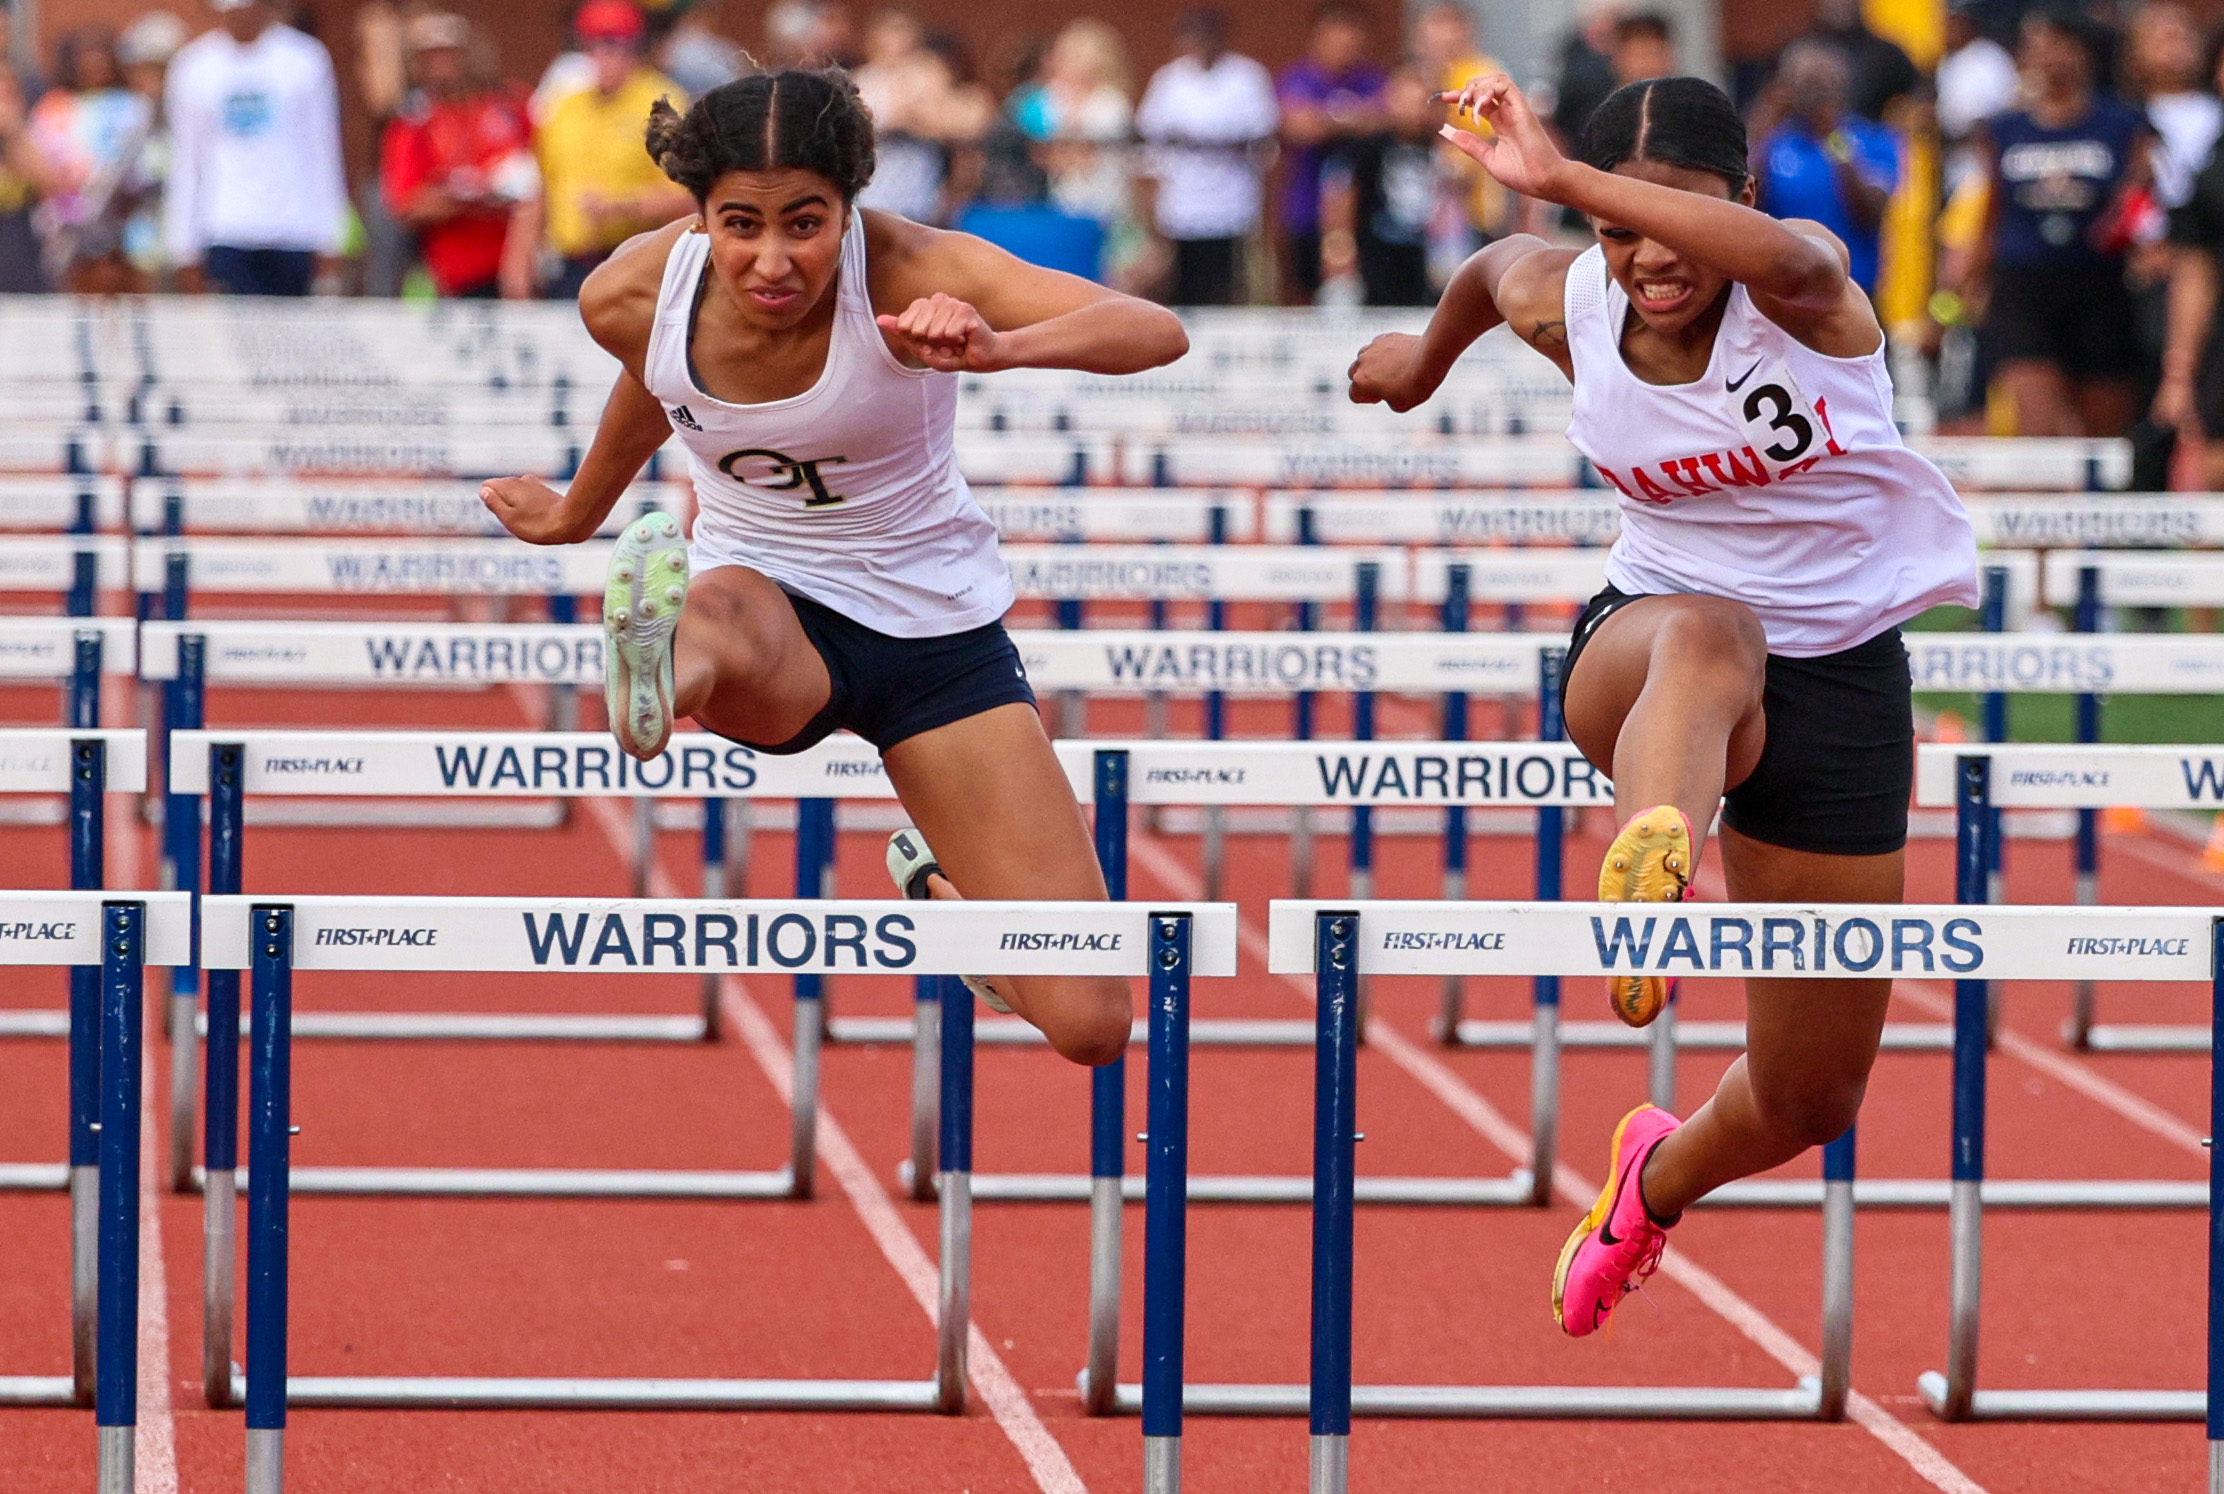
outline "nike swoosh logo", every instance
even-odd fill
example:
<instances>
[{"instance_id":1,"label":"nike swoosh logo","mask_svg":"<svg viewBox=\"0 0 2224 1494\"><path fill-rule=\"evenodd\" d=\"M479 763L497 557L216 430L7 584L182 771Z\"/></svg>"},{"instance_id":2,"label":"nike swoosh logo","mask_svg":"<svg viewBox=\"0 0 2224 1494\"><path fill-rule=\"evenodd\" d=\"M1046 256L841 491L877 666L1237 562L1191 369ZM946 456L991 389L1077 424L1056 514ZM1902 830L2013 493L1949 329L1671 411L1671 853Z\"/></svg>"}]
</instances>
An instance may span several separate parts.
<instances>
[{"instance_id":1,"label":"nike swoosh logo","mask_svg":"<svg viewBox=\"0 0 2224 1494\"><path fill-rule=\"evenodd\" d=\"M1607 1217L1600 1222L1599 1237L1601 1245L1609 1247L1617 1245L1622 1242L1611 1233L1611 1220L1614 1209L1609 1209ZM1631 1163L1626 1165L1615 1193L1615 1206L1618 1207L1624 1189L1633 1185L1628 1170L1630 1166L1635 1166L1638 1159L1633 1158Z\"/></svg>"},{"instance_id":2,"label":"nike swoosh logo","mask_svg":"<svg viewBox=\"0 0 2224 1494\"><path fill-rule=\"evenodd\" d=\"M1746 371L1735 380L1727 382L1725 387L1727 392L1736 393L1757 369L1761 360L1757 359Z\"/></svg>"}]
</instances>

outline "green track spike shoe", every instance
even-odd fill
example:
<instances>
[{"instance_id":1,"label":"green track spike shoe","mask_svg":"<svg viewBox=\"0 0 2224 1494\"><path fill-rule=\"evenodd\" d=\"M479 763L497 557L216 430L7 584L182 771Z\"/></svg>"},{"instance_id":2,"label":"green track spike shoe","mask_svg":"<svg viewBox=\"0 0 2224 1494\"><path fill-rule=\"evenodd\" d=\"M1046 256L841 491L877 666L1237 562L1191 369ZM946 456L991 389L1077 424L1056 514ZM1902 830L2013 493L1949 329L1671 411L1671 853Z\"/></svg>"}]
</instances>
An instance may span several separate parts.
<instances>
[{"instance_id":1,"label":"green track spike shoe","mask_svg":"<svg viewBox=\"0 0 2224 1494\"><path fill-rule=\"evenodd\" d=\"M690 583L687 550L677 518L652 512L628 526L617 541L608 572L602 614L605 637L605 698L610 727L623 751L646 761L663 752L673 725L673 639Z\"/></svg>"}]
</instances>

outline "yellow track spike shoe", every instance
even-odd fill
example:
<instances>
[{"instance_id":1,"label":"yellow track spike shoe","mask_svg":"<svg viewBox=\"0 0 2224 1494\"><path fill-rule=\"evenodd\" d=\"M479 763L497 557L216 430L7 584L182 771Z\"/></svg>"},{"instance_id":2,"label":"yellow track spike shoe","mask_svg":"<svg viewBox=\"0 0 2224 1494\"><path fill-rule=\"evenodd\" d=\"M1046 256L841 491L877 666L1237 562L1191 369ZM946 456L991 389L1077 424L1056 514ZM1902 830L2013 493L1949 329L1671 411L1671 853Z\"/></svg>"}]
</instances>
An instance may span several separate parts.
<instances>
[{"instance_id":1,"label":"yellow track spike shoe","mask_svg":"<svg viewBox=\"0 0 2224 1494\"><path fill-rule=\"evenodd\" d=\"M1675 902L1689 899L1697 855L1696 838L1685 815L1673 805L1658 805L1634 815L1623 825L1610 844L1600 870L1598 897L1601 902ZM1645 1027L1655 1019L1668 1000L1671 982L1665 976L1632 974L1609 976L1609 1002L1616 1016L1630 1027Z\"/></svg>"},{"instance_id":2,"label":"yellow track spike shoe","mask_svg":"<svg viewBox=\"0 0 2224 1494\"><path fill-rule=\"evenodd\" d=\"M623 750L637 759L650 760L663 751L673 726L673 641L690 582L687 545L677 520L669 514L651 512L628 526L617 541L610 564L601 614L605 633L605 696L610 728Z\"/></svg>"}]
</instances>

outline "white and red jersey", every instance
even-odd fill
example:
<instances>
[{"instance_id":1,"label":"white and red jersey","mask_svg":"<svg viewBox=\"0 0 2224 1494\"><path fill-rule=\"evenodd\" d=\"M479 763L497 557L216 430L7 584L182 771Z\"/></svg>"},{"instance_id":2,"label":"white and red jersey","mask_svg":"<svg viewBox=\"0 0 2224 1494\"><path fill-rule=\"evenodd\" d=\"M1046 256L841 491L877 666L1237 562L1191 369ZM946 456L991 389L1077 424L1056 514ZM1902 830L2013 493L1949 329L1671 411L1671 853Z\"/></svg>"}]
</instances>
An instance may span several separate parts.
<instances>
[{"instance_id":1,"label":"white and red jersey","mask_svg":"<svg viewBox=\"0 0 2224 1494\"><path fill-rule=\"evenodd\" d=\"M940 637L1000 619L1014 600L1013 582L998 553L996 533L959 471L954 450L956 376L905 367L890 353L869 301L863 215L854 213L842 246L835 317L823 371L812 388L788 399L733 405L702 392L690 356L691 327L708 272L708 237L684 232L670 248L644 367L645 386L661 403L688 455L698 506L690 551L693 570L743 564L875 631L902 638Z\"/></svg>"},{"instance_id":2,"label":"white and red jersey","mask_svg":"<svg viewBox=\"0 0 2224 1494\"><path fill-rule=\"evenodd\" d=\"M1862 358L1830 357L1808 348L1758 312L1744 286L1733 283L1706 372L1693 384L1648 384L1629 370L1619 346L1631 303L1594 246L1568 266L1564 308L1576 396L1566 435L1621 495L1622 530L1607 559L1606 579L1627 593L1700 593L1743 602L1760 617L1771 653L1811 658L1851 648L1935 605L1977 603L1974 532L1960 500L1943 474L1903 443L1892 417L1892 393L1882 348Z\"/></svg>"}]
</instances>

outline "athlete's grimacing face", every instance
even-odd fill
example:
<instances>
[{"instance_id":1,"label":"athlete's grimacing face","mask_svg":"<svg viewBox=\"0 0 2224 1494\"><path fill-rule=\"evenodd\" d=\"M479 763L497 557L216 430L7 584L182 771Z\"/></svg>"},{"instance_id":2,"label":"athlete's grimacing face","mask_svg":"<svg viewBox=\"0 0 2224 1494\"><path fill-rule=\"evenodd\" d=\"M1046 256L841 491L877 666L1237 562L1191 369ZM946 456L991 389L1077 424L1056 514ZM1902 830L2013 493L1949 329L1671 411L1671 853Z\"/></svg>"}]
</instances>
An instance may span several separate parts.
<instances>
[{"instance_id":1,"label":"athlete's grimacing face","mask_svg":"<svg viewBox=\"0 0 2224 1494\"><path fill-rule=\"evenodd\" d=\"M797 168L758 172L731 171L714 182L702 205L715 279L750 322L776 332L799 324L821 301L837 274L849 209L833 182L816 172Z\"/></svg>"},{"instance_id":2,"label":"athlete's grimacing face","mask_svg":"<svg viewBox=\"0 0 2224 1494\"><path fill-rule=\"evenodd\" d=\"M1655 332L1672 335L1683 330L1713 306L1728 286L1728 277L1687 260L1672 249L1602 218L1592 222L1611 274L1628 295L1639 317ZM1728 182L1713 173L1659 162L1623 161L1613 174L1724 200L1733 198ZM1733 199L1750 206L1755 196L1750 179Z\"/></svg>"}]
</instances>

